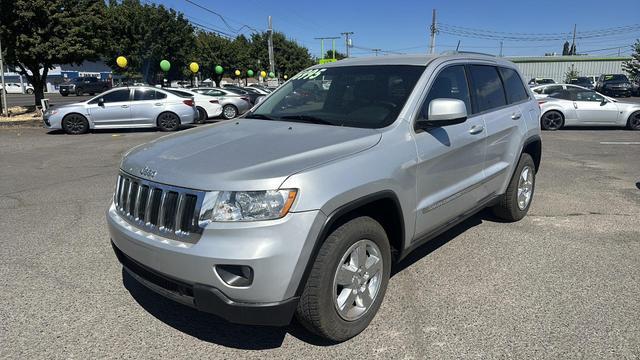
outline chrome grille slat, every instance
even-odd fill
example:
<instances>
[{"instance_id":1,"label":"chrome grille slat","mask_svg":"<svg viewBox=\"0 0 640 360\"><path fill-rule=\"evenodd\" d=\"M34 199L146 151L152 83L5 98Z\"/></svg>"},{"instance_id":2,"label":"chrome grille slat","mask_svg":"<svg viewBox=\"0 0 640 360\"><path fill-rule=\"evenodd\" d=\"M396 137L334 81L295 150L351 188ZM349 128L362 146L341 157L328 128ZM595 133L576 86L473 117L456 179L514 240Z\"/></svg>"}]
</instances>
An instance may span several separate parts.
<instances>
[{"instance_id":1,"label":"chrome grille slat","mask_svg":"<svg viewBox=\"0 0 640 360\"><path fill-rule=\"evenodd\" d=\"M198 219L205 192L156 183L129 175L123 172L118 178L114 198L115 209L124 219L132 225L154 234L180 241L194 243L199 239L203 229L198 226Z\"/></svg>"}]
</instances>

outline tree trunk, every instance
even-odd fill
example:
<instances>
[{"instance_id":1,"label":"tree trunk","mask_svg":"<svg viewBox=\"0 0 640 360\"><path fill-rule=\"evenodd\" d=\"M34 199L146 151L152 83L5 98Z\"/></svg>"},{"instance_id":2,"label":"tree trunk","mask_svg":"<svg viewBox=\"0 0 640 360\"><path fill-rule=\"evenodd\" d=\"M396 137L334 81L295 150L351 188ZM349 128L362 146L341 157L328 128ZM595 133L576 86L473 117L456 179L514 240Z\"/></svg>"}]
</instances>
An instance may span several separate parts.
<instances>
[{"instance_id":1,"label":"tree trunk","mask_svg":"<svg viewBox=\"0 0 640 360\"><path fill-rule=\"evenodd\" d=\"M44 97L44 88L46 84L46 79L48 74L49 68L45 63L42 74L40 74L40 66L38 65L25 67L19 64L20 69L21 69L20 73L26 77L28 81L34 88L34 104L37 108L41 106L41 101ZM28 74L27 69L31 72L31 75Z\"/></svg>"}]
</instances>

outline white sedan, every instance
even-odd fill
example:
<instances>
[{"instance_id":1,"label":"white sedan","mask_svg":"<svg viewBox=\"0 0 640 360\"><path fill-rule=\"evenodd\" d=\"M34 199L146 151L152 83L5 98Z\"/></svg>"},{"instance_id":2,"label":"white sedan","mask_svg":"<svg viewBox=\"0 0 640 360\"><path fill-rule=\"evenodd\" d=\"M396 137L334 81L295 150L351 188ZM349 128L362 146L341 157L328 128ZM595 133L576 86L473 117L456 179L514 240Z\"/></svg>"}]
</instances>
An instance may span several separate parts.
<instances>
[{"instance_id":1,"label":"white sedan","mask_svg":"<svg viewBox=\"0 0 640 360\"><path fill-rule=\"evenodd\" d=\"M32 85L28 84L24 84L24 92L22 85L19 83L5 83L5 87L6 93L11 94L21 94L25 93L30 95L34 93L34 89Z\"/></svg>"},{"instance_id":2,"label":"white sedan","mask_svg":"<svg viewBox=\"0 0 640 360\"><path fill-rule=\"evenodd\" d=\"M195 123L204 123L208 119L217 117L221 115L223 111L223 107L217 99L213 99L209 96L198 93L188 89L164 88L168 91L178 95L184 96L188 96L193 97L198 113L198 118Z\"/></svg>"},{"instance_id":3,"label":"white sedan","mask_svg":"<svg viewBox=\"0 0 640 360\"><path fill-rule=\"evenodd\" d=\"M558 91L543 99L538 100L541 110L541 129L546 130L558 130L565 126L613 126L626 127L632 130L640 130L640 103L623 102L603 95L592 90L580 89L566 89Z\"/></svg>"}]
</instances>

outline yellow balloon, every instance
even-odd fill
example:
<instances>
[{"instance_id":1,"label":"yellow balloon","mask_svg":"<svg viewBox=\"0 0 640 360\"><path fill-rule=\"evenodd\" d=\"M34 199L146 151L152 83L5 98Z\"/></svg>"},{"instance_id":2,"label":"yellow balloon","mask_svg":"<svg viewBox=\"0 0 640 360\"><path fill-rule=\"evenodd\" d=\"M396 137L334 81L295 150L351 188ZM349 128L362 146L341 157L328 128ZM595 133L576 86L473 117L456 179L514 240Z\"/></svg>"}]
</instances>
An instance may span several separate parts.
<instances>
[{"instance_id":1,"label":"yellow balloon","mask_svg":"<svg viewBox=\"0 0 640 360\"><path fill-rule=\"evenodd\" d=\"M241 74L240 70L235 70L235 72L234 72L236 76L240 76Z\"/></svg>"},{"instance_id":2,"label":"yellow balloon","mask_svg":"<svg viewBox=\"0 0 640 360\"><path fill-rule=\"evenodd\" d=\"M197 73L199 69L199 67L198 63L194 62L192 62L191 64L190 62L189 68L193 73Z\"/></svg>"},{"instance_id":3,"label":"yellow balloon","mask_svg":"<svg viewBox=\"0 0 640 360\"><path fill-rule=\"evenodd\" d=\"M262 78L266 78L267 74L266 71L262 71L261 70L260 75Z\"/></svg>"},{"instance_id":4,"label":"yellow balloon","mask_svg":"<svg viewBox=\"0 0 640 360\"><path fill-rule=\"evenodd\" d=\"M123 56L118 56L116 60L117 65L121 68L125 68L126 67L128 62L126 58Z\"/></svg>"},{"instance_id":5,"label":"yellow balloon","mask_svg":"<svg viewBox=\"0 0 640 360\"><path fill-rule=\"evenodd\" d=\"M286 75L284 75L284 79L287 80L288 78L288 76Z\"/></svg>"}]
</instances>

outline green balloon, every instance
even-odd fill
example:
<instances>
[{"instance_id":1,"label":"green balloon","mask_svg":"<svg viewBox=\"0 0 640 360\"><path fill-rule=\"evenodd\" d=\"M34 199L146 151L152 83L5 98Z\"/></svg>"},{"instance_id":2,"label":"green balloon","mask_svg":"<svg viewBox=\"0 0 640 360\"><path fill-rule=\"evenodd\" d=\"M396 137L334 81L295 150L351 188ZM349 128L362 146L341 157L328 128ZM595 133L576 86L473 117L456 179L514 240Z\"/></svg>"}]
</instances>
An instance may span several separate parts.
<instances>
[{"instance_id":1,"label":"green balloon","mask_svg":"<svg viewBox=\"0 0 640 360\"><path fill-rule=\"evenodd\" d=\"M218 65L216 66L215 67L215 71L217 75L222 74L224 70L222 66Z\"/></svg>"},{"instance_id":2,"label":"green balloon","mask_svg":"<svg viewBox=\"0 0 640 360\"><path fill-rule=\"evenodd\" d=\"M274 72L269 72L268 76L271 78L274 78L275 76Z\"/></svg>"},{"instance_id":3,"label":"green balloon","mask_svg":"<svg viewBox=\"0 0 640 360\"><path fill-rule=\"evenodd\" d=\"M253 70L247 70L247 74L249 77L253 77L254 73Z\"/></svg>"},{"instance_id":4,"label":"green balloon","mask_svg":"<svg viewBox=\"0 0 640 360\"><path fill-rule=\"evenodd\" d=\"M170 70L170 62L167 60L162 60L160 63L160 67L162 70L162 71L166 72Z\"/></svg>"}]
</instances>

